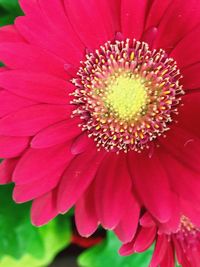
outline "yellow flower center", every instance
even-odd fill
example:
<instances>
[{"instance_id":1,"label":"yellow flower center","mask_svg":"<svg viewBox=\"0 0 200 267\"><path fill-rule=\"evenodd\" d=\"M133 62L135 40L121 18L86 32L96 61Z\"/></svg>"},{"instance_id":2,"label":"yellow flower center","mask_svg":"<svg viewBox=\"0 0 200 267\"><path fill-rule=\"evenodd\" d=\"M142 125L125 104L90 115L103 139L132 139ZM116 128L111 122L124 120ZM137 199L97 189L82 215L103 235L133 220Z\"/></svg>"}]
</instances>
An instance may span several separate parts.
<instances>
[{"instance_id":1,"label":"yellow flower center","mask_svg":"<svg viewBox=\"0 0 200 267\"><path fill-rule=\"evenodd\" d=\"M146 106L148 101L148 97L144 83L145 81L141 78L137 78L133 77L134 75L130 72L125 72L121 74L111 75L108 80L107 92L105 96L105 103L108 108L116 115L123 120L127 120L134 119L145 111L144 110Z\"/></svg>"}]
</instances>

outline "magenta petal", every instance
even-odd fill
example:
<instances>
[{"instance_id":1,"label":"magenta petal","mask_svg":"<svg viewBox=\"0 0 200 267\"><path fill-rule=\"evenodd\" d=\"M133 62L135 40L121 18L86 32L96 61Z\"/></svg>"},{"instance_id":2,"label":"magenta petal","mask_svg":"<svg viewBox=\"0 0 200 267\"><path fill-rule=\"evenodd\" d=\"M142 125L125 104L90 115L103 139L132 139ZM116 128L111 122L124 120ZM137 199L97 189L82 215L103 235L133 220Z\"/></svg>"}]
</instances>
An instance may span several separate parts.
<instances>
[{"instance_id":1,"label":"magenta petal","mask_svg":"<svg viewBox=\"0 0 200 267\"><path fill-rule=\"evenodd\" d=\"M47 174L47 176L46 177L42 177L42 179L38 179L35 181L29 183L23 184L16 185L13 192L13 198L17 203L21 203L26 202L39 197L50 191L56 187L61 177L61 176L65 169L65 165L61 166L58 166L56 170L54 171L52 175Z\"/></svg>"},{"instance_id":2,"label":"magenta petal","mask_svg":"<svg viewBox=\"0 0 200 267\"><path fill-rule=\"evenodd\" d=\"M57 202L59 212L63 213L70 209L87 188L94 178L105 153L101 153L96 151L95 144L91 148L84 153L77 155L67 168L63 176L58 189L58 204Z\"/></svg>"},{"instance_id":3,"label":"magenta petal","mask_svg":"<svg viewBox=\"0 0 200 267\"><path fill-rule=\"evenodd\" d=\"M140 211L140 207L135 198L130 196L129 202L129 206L127 206L127 210L126 212L117 226L114 231L115 231L115 233L118 237L123 243L127 243L131 241L133 238L136 232L138 226Z\"/></svg>"},{"instance_id":4,"label":"magenta petal","mask_svg":"<svg viewBox=\"0 0 200 267\"><path fill-rule=\"evenodd\" d=\"M74 87L72 84L62 79L49 75L43 73L43 74L27 72L25 71L14 70L12 71L0 72L0 86L18 95L40 102L54 104L69 104L72 99L69 95L70 92L73 91Z\"/></svg>"},{"instance_id":5,"label":"magenta petal","mask_svg":"<svg viewBox=\"0 0 200 267\"><path fill-rule=\"evenodd\" d=\"M122 256L127 256L133 254L135 252L134 249L134 239L132 242L125 244L122 245L119 250L119 254Z\"/></svg>"},{"instance_id":6,"label":"magenta petal","mask_svg":"<svg viewBox=\"0 0 200 267\"><path fill-rule=\"evenodd\" d=\"M1 162L0 167L0 184L6 184L12 182L12 178L13 172L15 168L18 161L18 158L14 159L6 159L2 161L4 162Z\"/></svg>"},{"instance_id":7,"label":"magenta petal","mask_svg":"<svg viewBox=\"0 0 200 267\"><path fill-rule=\"evenodd\" d=\"M166 10L159 24L157 37L154 44L154 48L161 48L167 51L171 51L178 42L191 31L194 27L198 25L199 21L199 14L200 2L197 0L191 0L188 9L188 1L178 0L172 2ZM165 2L167 1L162 1ZM190 48L191 50L191 45Z\"/></svg>"},{"instance_id":8,"label":"magenta petal","mask_svg":"<svg viewBox=\"0 0 200 267\"><path fill-rule=\"evenodd\" d=\"M18 17L15 21L15 25L22 36L29 42L55 54L57 56L69 63L76 65L80 60L83 54L84 47L80 41L77 37L70 24L66 16L66 23L61 26L56 27L55 18L63 15L64 11L63 5L61 5L63 10L56 16L55 11L53 16L45 16L44 12L38 2L28 1L21 0L21 4L22 8L26 13L26 17ZM47 2L51 7L46 10L49 12L49 9L52 8L52 2ZM59 4L57 2L57 7Z\"/></svg>"},{"instance_id":9,"label":"magenta petal","mask_svg":"<svg viewBox=\"0 0 200 267\"><path fill-rule=\"evenodd\" d=\"M68 162L73 158L69 150L70 144L68 145L54 146L50 148L42 149L31 149L33 148L28 149L26 153L22 156L18 163L13 175L13 181L18 185L31 183L31 182L42 179L48 176L51 177L57 170L63 166L67 166Z\"/></svg>"},{"instance_id":10,"label":"magenta petal","mask_svg":"<svg viewBox=\"0 0 200 267\"><path fill-rule=\"evenodd\" d=\"M90 0L86 1L82 0L78 1L70 0L64 0L65 5L67 14L75 30L87 48L96 48L114 37L115 32L112 27L113 23L112 24L112 19L109 15L108 10L108 0L95 0L97 1ZM95 26L98 25L98 27Z\"/></svg>"},{"instance_id":11,"label":"magenta petal","mask_svg":"<svg viewBox=\"0 0 200 267\"><path fill-rule=\"evenodd\" d=\"M196 27L181 40L174 49L170 55L172 57L177 61L179 67L182 68L198 62L200 61L200 52L199 54L200 46L200 25ZM189 47L190 49L187 48Z\"/></svg>"},{"instance_id":12,"label":"magenta petal","mask_svg":"<svg viewBox=\"0 0 200 267\"><path fill-rule=\"evenodd\" d=\"M20 42L18 43L5 42L0 44L0 58L9 68L14 69L23 70L27 70L35 72L41 72L50 74L66 79L69 77L65 71L64 66L66 62L53 54L46 51L35 46Z\"/></svg>"},{"instance_id":13,"label":"magenta petal","mask_svg":"<svg viewBox=\"0 0 200 267\"><path fill-rule=\"evenodd\" d=\"M142 0L122 0L121 3L121 19L122 31L123 35L127 38L135 38L139 40L143 32L147 5L148 5L148 1L146 0L140 1Z\"/></svg>"},{"instance_id":14,"label":"magenta petal","mask_svg":"<svg viewBox=\"0 0 200 267\"><path fill-rule=\"evenodd\" d=\"M0 135L17 136L30 136L34 135L42 129L47 127L57 122L62 121L68 118L71 114L72 106L53 105L43 104L40 104L24 108L1 119L0 122Z\"/></svg>"},{"instance_id":15,"label":"magenta petal","mask_svg":"<svg viewBox=\"0 0 200 267\"><path fill-rule=\"evenodd\" d=\"M14 137L0 136L0 157L3 158L11 158L19 156L27 147L29 143L29 138L27 137Z\"/></svg>"},{"instance_id":16,"label":"magenta petal","mask_svg":"<svg viewBox=\"0 0 200 267\"><path fill-rule=\"evenodd\" d=\"M134 162L132 159L131 153L129 159L129 164L132 176L133 182L138 193L142 201L146 207L154 216L157 219L161 222L165 222L169 220L171 216L172 212L172 195L167 175L163 168L161 163L158 157L155 153L151 158L146 154L136 156ZM159 190L157 189L159 184Z\"/></svg>"},{"instance_id":17,"label":"magenta petal","mask_svg":"<svg viewBox=\"0 0 200 267\"><path fill-rule=\"evenodd\" d=\"M165 254L164 258L161 263L160 266L161 267L174 267L175 261L174 251L174 247L172 247L172 245L168 243L167 250Z\"/></svg>"},{"instance_id":18,"label":"magenta petal","mask_svg":"<svg viewBox=\"0 0 200 267\"><path fill-rule=\"evenodd\" d=\"M6 90L1 90L0 93L1 104L0 107L0 117L3 117L9 114L10 113L17 111L25 107L27 107L35 104L36 103L32 101L18 96L9 92Z\"/></svg>"},{"instance_id":19,"label":"magenta petal","mask_svg":"<svg viewBox=\"0 0 200 267\"><path fill-rule=\"evenodd\" d=\"M20 36L20 35L13 25L9 25L7 26L1 27L0 30L0 43L7 42L23 42L24 40L22 36Z\"/></svg>"},{"instance_id":20,"label":"magenta petal","mask_svg":"<svg viewBox=\"0 0 200 267\"><path fill-rule=\"evenodd\" d=\"M161 20L166 12L167 8L169 8L170 4L174 2L173 0L166 0L162 1L158 0L154 0L153 2L152 0L152 4L149 12L147 18L145 25L146 30L150 28L151 27L157 27L159 24Z\"/></svg>"},{"instance_id":21,"label":"magenta petal","mask_svg":"<svg viewBox=\"0 0 200 267\"><path fill-rule=\"evenodd\" d=\"M75 154L79 154L85 151L89 145L93 142L95 141L91 139L90 140L87 134L86 133L82 133L84 134L79 135L74 141L72 145L71 150L72 154L77 155Z\"/></svg>"},{"instance_id":22,"label":"magenta petal","mask_svg":"<svg viewBox=\"0 0 200 267\"><path fill-rule=\"evenodd\" d=\"M35 136L32 140L31 145L31 147L36 148L45 148L59 144L69 141L77 136L81 133L81 129L77 126L80 120L76 119L69 119L71 120L66 120L59 122L44 129L37 134Z\"/></svg>"},{"instance_id":23,"label":"magenta petal","mask_svg":"<svg viewBox=\"0 0 200 267\"><path fill-rule=\"evenodd\" d=\"M183 76L182 83L184 87L185 90L198 89L200 88L200 74L199 76L200 68L200 63L197 63L182 69L181 72Z\"/></svg>"},{"instance_id":24,"label":"magenta petal","mask_svg":"<svg viewBox=\"0 0 200 267\"><path fill-rule=\"evenodd\" d=\"M139 253L144 251L149 248L152 244L155 238L156 234L156 226L149 228L141 228L141 229L138 234L135 240L134 247L134 251Z\"/></svg>"},{"instance_id":25,"label":"magenta petal","mask_svg":"<svg viewBox=\"0 0 200 267\"><path fill-rule=\"evenodd\" d=\"M116 227L120 221L126 210L129 205L131 188L131 180L129 175L128 170L126 159L124 156L118 156L113 153L107 156L98 171L95 181L95 195L96 201L95 199L97 210L98 216L100 221L105 228L112 229Z\"/></svg>"},{"instance_id":26,"label":"magenta petal","mask_svg":"<svg viewBox=\"0 0 200 267\"><path fill-rule=\"evenodd\" d=\"M52 191L34 200L32 205L31 212L31 218L33 225L40 226L47 223L51 220L58 215L58 213L56 209L56 191Z\"/></svg>"},{"instance_id":27,"label":"magenta petal","mask_svg":"<svg viewBox=\"0 0 200 267\"><path fill-rule=\"evenodd\" d=\"M159 265L163 259L166 253L168 245L169 245L169 243L167 239L166 235L158 235L157 241L156 244L153 255L150 265L150 267L155 267L159 266Z\"/></svg>"},{"instance_id":28,"label":"magenta petal","mask_svg":"<svg viewBox=\"0 0 200 267\"><path fill-rule=\"evenodd\" d=\"M94 183L92 183L84 194L78 201L76 205L75 212L75 219L77 228L80 235L87 237L93 234L96 230L98 226L98 219L95 206L94 197Z\"/></svg>"}]
</instances>

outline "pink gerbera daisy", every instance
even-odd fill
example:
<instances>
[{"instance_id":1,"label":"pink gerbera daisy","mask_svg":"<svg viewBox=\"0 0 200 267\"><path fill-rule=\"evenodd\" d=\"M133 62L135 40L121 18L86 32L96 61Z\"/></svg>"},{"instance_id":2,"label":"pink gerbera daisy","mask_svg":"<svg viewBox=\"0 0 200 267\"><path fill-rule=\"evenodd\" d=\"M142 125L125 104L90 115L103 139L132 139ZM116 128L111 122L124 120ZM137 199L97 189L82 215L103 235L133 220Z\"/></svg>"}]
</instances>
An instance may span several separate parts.
<instances>
[{"instance_id":1,"label":"pink gerbera daisy","mask_svg":"<svg viewBox=\"0 0 200 267\"><path fill-rule=\"evenodd\" d=\"M87 236L93 233L100 223L106 228L113 229L123 242L131 241L136 231L141 205L146 207L159 223L167 223L173 217L176 222L182 212L186 217L190 206L194 206L197 211L193 216L199 219L199 187L200 145L198 121L200 92L199 94L200 79L198 74L200 67L199 41L200 31L200 0L168 0L164 1L154 0L21 0L20 4L26 16L16 18L15 25L0 28L0 58L5 65L0 74L0 156L5 159L0 167L1 183L15 182L15 187L13 196L16 202L24 202L32 200L32 222L38 226L46 223L58 214L63 213L76 204L75 214L77 227L80 233ZM184 205L186 199L189 204Z\"/></svg>"},{"instance_id":2,"label":"pink gerbera daisy","mask_svg":"<svg viewBox=\"0 0 200 267\"><path fill-rule=\"evenodd\" d=\"M169 224L160 224L153 219L150 214L146 213L141 217L140 224L136 235L132 242L126 244L121 247L120 252L123 255L128 255L134 252L142 252L152 245L153 241L157 240L156 241L154 252L150 263L150 267L174 267L177 259L179 263L183 267L198 267L200 259L200 228L195 225L189 218L183 215L180 218L177 229L172 230Z\"/></svg>"}]
</instances>

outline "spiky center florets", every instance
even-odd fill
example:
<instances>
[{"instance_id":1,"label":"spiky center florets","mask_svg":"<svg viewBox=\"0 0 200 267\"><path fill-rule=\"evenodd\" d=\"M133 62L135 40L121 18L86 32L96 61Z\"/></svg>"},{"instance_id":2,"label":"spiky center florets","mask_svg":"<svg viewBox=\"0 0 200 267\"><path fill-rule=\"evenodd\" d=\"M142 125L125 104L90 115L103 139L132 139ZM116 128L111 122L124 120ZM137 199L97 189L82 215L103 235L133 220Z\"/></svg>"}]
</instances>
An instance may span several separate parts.
<instances>
[{"instance_id":1,"label":"spiky center florets","mask_svg":"<svg viewBox=\"0 0 200 267\"><path fill-rule=\"evenodd\" d=\"M177 232L175 235L176 238L179 242L183 249L183 251L186 251L192 249L196 249L200 247L200 229L193 224L188 217L184 216L181 217L181 218L179 227Z\"/></svg>"},{"instance_id":2,"label":"spiky center florets","mask_svg":"<svg viewBox=\"0 0 200 267\"><path fill-rule=\"evenodd\" d=\"M81 62L81 66L77 74L77 78L72 80L77 89L73 94L74 96L73 104L78 105L74 114L78 114L83 119L82 129L87 131L89 136L94 138L98 147L103 147L110 152L112 150L117 152L122 151L126 152L130 150L141 151L144 147L148 147L149 142L153 140L164 132L169 129L169 124L172 120L174 114L177 113L177 106L181 99L183 93L182 88L179 82L180 74L175 61L167 56L163 50L155 51L157 50L150 51L147 44L128 39L125 41L108 42L93 53L86 54L86 62Z\"/></svg>"}]
</instances>

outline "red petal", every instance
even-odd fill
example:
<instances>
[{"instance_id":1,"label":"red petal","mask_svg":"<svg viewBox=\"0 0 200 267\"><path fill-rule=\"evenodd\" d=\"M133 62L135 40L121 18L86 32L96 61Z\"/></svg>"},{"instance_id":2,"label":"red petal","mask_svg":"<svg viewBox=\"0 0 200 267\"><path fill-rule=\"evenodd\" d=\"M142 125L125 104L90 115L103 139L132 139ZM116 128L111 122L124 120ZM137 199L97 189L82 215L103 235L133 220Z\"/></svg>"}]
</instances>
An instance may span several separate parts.
<instances>
[{"instance_id":1,"label":"red petal","mask_svg":"<svg viewBox=\"0 0 200 267\"><path fill-rule=\"evenodd\" d=\"M86 2L83 0L78 1L70 0L64 0L65 5L67 14L76 32L87 48L97 48L104 43L109 40L113 39L115 33L115 29L113 28L114 24L111 14L111 10L109 10L109 5L107 0L95 0L97 1L89 0ZM95 26L98 25L98 27Z\"/></svg>"},{"instance_id":2,"label":"red petal","mask_svg":"<svg viewBox=\"0 0 200 267\"><path fill-rule=\"evenodd\" d=\"M139 40L143 32L146 13L147 9L148 1L146 0L140 1L142 0L133 0L135 1L129 0L122 0L121 3L121 19L122 31L123 35L127 38L135 38Z\"/></svg>"},{"instance_id":3,"label":"red petal","mask_svg":"<svg viewBox=\"0 0 200 267\"><path fill-rule=\"evenodd\" d=\"M58 213L56 209L56 191L52 191L34 200L32 206L31 213L31 217L33 225L40 226L47 223L51 220L58 215Z\"/></svg>"},{"instance_id":4,"label":"red petal","mask_svg":"<svg viewBox=\"0 0 200 267\"><path fill-rule=\"evenodd\" d=\"M69 95L70 92L74 90L74 86L70 83L62 79L60 79L50 75L44 74L26 72L26 71L13 70L13 71L0 72L0 86L18 95L40 102L54 104L68 104L72 99Z\"/></svg>"},{"instance_id":5,"label":"red petal","mask_svg":"<svg viewBox=\"0 0 200 267\"><path fill-rule=\"evenodd\" d=\"M138 252L139 253L144 251L148 249L152 244L155 239L156 235L156 226L149 228L141 228L141 229L136 238L134 244L134 252Z\"/></svg>"},{"instance_id":6,"label":"red petal","mask_svg":"<svg viewBox=\"0 0 200 267\"><path fill-rule=\"evenodd\" d=\"M5 42L0 44L0 57L1 61L3 61L5 65L12 69L27 70L35 72L40 72L52 74L61 78L65 79L69 78L66 71L64 70L64 66L66 62L53 54L46 51L35 46L24 43L13 43ZM33 80L36 81L38 80Z\"/></svg>"},{"instance_id":7,"label":"red petal","mask_svg":"<svg viewBox=\"0 0 200 267\"><path fill-rule=\"evenodd\" d=\"M5 90L1 90L0 93L1 104L0 107L0 117L3 117L9 114L10 113L17 111L21 109L35 104L36 103L32 101L24 98L22 97L17 96Z\"/></svg>"},{"instance_id":8,"label":"red petal","mask_svg":"<svg viewBox=\"0 0 200 267\"><path fill-rule=\"evenodd\" d=\"M134 237L138 226L140 211L140 207L136 199L132 197L132 198L129 199L129 206L125 209L127 210L120 222L114 230L119 239L124 243L127 243L131 241Z\"/></svg>"},{"instance_id":9,"label":"red petal","mask_svg":"<svg viewBox=\"0 0 200 267\"><path fill-rule=\"evenodd\" d=\"M42 149L31 149L33 148L28 149L26 153L22 156L18 163L13 176L13 180L17 185L31 183L31 182L42 179L48 176L50 177L53 176L56 171L63 166L67 166L67 165L73 157L70 152L69 147L70 149L70 144L67 145L54 146L50 148Z\"/></svg>"},{"instance_id":10,"label":"red petal","mask_svg":"<svg viewBox=\"0 0 200 267\"><path fill-rule=\"evenodd\" d=\"M166 11L158 27L158 32L157 37L154 44L154 48L162 48L167 51L171 51L177 43L195 27L199 22L199 16L200 2L197 0L191 0L188 7L188 1L176 0L177 1L172 1L172 3ZM194 40L198 41L196 37Z\"/></svg>"},{"instance_id":11,"label":"red petal","mask_svg":"<svg viewBox=\"0 0 200 267\"><path fill-rule=\"evenodd\" d=\"M94 197L94 183L92 183L84 194L78 201L76 205L75 212L75 219L77 228L80 235L87 237L93 234L96 230L98 226L98 219L95 206Z\"/></svg>"},{"instance_id":12,"label":"red petal","mask_svg":"<svg viewBox=\"0 0 200 267\"><path fill-rule=\"evenodd\" d=\"M0 135L17 136L30 136L34 135L41 130L57 122L65 120L71 114L72 108L71 106L66 106L58 105L60 106L53 105L43 104L40 104L24 108L1 119L0 122Z\"/></svg>"},{"instance_id":13,"label":"red petal","mask_svg":"<svg viewBox=\"0 0 200 267\"><path fill-rule=\"evenodd\" d=\"M65 212L73 206L74 204L81 196L87 188L94 178L104 155L104 153L97 152L94 144L91 148L84 153L77 155L67 168L60 183L58 191L58 209L61 213Z\"/></svg>"},{"instance_id":14,"label":"red petal","mask_svg":"<svg viewBox=\"0 0 200 267\"><path fill-rule=\"evenodd\" d=\"M172 57L177 61L179 67L182 68L198 62L200 61L200 55L199 50L200 52L200 25L196 27L180 41L170 55ZM198 10L195 7L196 11Z\"/></svg>"},{"instance_id":15,"label":"red petal","mask_svg":"<svg viewBox=\"0 0 200 267\"><path fill-rule=\"evenodd\" d=\"M37 134L35 136L32 140L31 145L34 148L45 148L66 142L72 140L77 136L79 135L81 131L79 127L77 126L79 122L79 119L68 119L70 120L65 120L50 126L44 129Z\"/></svg>"},{"instance_id":16,"label":"red petal","mask_svg":"<svg viewBox=\"0 0 200 267\"><path fill-rule=\"evenodd\" d=\"M167 250L169 243L167 239L166 235L158 235L158 237L156 243L156 244L153 255L150 265L150 267L155 267L159 266L159 265L163 259L167 251Z\"/></svg>"},{"instance_id":17,"label":"red petal","mask_svg":"<svg viewBox=\"0 0 200 267\"><path fill-rule=\"evenodd\" d=\"M12 178L13 172L15 168L18 161L18 157L17 159L6 159L2 161L4 162L1 162L0 167L0 184L6 184L12 182Z\"/></svg>"},{"instance_id":18,"label":"red petal","mask_svg":"<svg viewBox=\"0 0 200 267\"><path fill-rule=\"evenodd\" d=\"M112 229L116 227L120 221L126 210L129 205L130 198L132 198L131 193L130 195L131 190L131 186L132 186L127 164L125 157L116 155L112 153L107 156L99 169L95 180L95 184L96 190L95 189L96 206L99 219L102 224L105 228Z\"/></svg>"},{"instance_id":19,"label":"red petal","mask_svg":"<svg viewBox=\"0 0 200 267\"><path fill-rule=\"evenodd\" d=\"M3 158L11 158L19 156L27 147L29 143L29 138L27 137L14 137L0 136L0 157Z\"/></svg>"},{"instance_id":20,"label":"red petal","mask_svg":"<svg viewBox=\"0 0 200 267\"><path fill-rule=\"evenodd\" d=\"M157 219L161 222L165 222L169 220L171 216L172 208L173 208L172 195L170 190L169 183L167 175L162 166L155 152L151 158L143 153L142 155L136 155L134 162L130 153L129 156L129 164L135 189L136 189L144 204L153 215Z\"/></svg>"}]
</instances>

